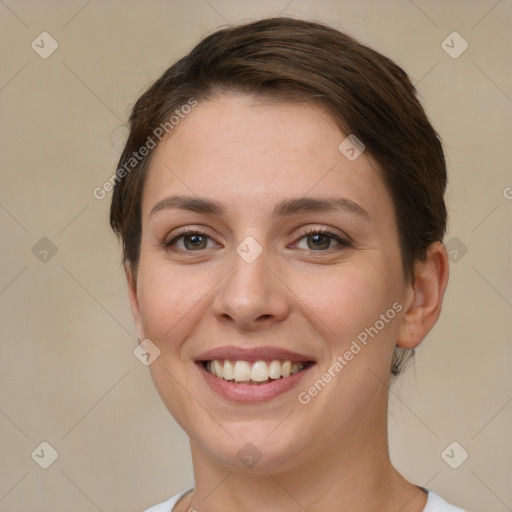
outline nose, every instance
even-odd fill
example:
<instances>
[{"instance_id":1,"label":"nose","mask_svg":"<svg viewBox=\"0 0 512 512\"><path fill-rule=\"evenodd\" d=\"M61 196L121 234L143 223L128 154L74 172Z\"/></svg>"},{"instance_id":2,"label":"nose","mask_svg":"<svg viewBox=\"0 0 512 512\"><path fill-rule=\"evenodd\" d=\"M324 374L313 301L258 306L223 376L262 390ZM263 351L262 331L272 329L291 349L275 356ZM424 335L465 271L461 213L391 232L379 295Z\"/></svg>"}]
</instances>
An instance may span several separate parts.
<instances>
[{"instance_id":1,"label":"nose","mask_svg":"<svg viewBox=\"0 0 512 512\"><path fill-rule=\"evenodd\" d=\"M281 279L277 270L271 268L270 254L265 250L252 262L247 261L237 253L233 252L233 265L231 269L220 283L213 301L213 313L220 322L231 322L241 330L256 330L264 327L268 328L284 320L289 314L289 298L288 289Z\"/></svg>"}]
</instances>

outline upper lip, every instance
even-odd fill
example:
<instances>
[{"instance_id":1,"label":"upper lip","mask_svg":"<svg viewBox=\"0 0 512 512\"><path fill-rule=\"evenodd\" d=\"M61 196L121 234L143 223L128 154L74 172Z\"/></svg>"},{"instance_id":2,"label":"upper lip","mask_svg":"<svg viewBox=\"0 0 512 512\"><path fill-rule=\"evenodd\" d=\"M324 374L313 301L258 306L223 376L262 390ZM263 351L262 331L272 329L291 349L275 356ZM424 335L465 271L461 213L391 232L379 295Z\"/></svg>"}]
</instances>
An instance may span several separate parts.
<instances>
[{"instance_id":1,"label":"upper lip","mask_svg":"<svg viewBox=\"0 0 512 512\"><path fill-rule=\"evenodd\" d=\"M202 353L194 359L197 362L201 361L222 360L229 360L234 361L241 360L251 362L260 361L283 360L289 360L292 362L310 362L315 360L313 358L287 349L270 346L265 346L249 348L245 348L233 346L225 346L209 350Z\"/></svg>"}]
</instances>

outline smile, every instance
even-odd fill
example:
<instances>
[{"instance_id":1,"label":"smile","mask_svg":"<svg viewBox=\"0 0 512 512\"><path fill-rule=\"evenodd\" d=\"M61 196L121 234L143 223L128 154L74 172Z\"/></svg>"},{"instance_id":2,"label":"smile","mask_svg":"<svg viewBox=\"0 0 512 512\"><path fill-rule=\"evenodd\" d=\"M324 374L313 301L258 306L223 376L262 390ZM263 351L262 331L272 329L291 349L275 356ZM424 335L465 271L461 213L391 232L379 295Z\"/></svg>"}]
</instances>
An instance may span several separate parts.
<instances>
[{"instance_id":1,"label":"smile","mask_svg":"<svg viewBox=\"0 0 512 512\"><path fill-rule=\"evenodd\" d=\"M225 380L231 382L257 385L261 385L282 378L287 378L303 370L310 363L300 362L291 362L290 360L280 361L279 360L265 361L260 360L252 363L248 361L241 360L233 361L215 359L204 363L206 371L217 377Z\"/></svg>"},{"instance_id":2,"label":"smile","mask_svg":"<svg viewBox=\"0 0 512 512\"><path fill-rule=\"evenodd\" d=\"M210 350L198 356L194 362L208 385L215 393L231 401L250 403L267 401L281 394L295 386L316 363L312 357L287 350L269 346L254 348L246 348L231 346L227 346Z\"/></svg>"}]
</instances>

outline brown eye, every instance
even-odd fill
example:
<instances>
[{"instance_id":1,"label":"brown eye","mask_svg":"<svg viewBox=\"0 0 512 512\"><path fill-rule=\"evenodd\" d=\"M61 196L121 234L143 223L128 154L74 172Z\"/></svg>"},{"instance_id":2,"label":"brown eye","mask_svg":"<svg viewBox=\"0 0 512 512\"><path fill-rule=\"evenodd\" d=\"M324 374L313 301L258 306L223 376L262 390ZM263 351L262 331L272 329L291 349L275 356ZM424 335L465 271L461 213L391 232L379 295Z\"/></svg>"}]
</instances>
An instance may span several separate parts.
<instances>
[{"instance_id":1,"label":"brown eye","mask_svg":"<svg viewBox=\"0 0 512 512\"><path fill-rule=\"evenodd\" d=\"M307 240L308 238L308 248L313 249L328 249L332 240L332 238L327 235L323 234L315 234L313 235L308 235Z\"/></svg>"},{"instance_id":2,"label":"brown eye","mask_svg":"<svg viewBox=\"0 0 512 512\"><path fill-rule=\"evenodd\" d=\"M207 237L196 234L189 235L183 236L184 246L188 249L192 250L197 249L202 249L206 248L207 242Z\"/></svg>"},{"instance_id":3,"label":"brown eye","mask_svg":"<svg viewBox=\"0 0 512 512\"><path fill-rule=\"evenodd\" d=\"M306 239L307 241L307 247L301 247L304 249L318 252L322 252L328 249L330 249L333 241L339 246L344 247L349 246L349 243L345 240L337 235L327 230L317 229L312 229L302 236L299 240Z\"/></svg>"},{"instance_id":4,"label":"brown eye","mask_svg":"<svg viewBox=\"0 0 512 512\"><path fill-rule=\"evenodd\" d=\"M198 231L191 230L182 233L176 236L167 242L163 243L165 248L174 251L191 252L208 248L207 245L209 237L205 234ZM179 242L182 242L181 247Z\"/></svg>"}]
</instances>

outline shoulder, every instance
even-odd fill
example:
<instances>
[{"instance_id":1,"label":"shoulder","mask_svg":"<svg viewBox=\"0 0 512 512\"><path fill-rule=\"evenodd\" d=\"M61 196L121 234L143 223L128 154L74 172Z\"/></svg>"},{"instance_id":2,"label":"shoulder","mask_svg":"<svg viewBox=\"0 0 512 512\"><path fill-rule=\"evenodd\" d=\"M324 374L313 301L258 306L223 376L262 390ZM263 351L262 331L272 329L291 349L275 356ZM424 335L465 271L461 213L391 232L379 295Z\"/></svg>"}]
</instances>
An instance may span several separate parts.
<instances>
[{"instance_id":1,"label":"shoulder","mask_svg":"<svg viewBox=\"0 0 512 512\"><path fill-rule=\"evenodd\" d=\"M462 509L449 504L438 495L428 490L428 499L425 507L423 512L467 512Z\"/></svg>"},{"instance_id":2,"label":"shoulder","mask_svg":"<svg viewBox=\"0 0 512 512\"><path fill-rule=\"evenodd\" d=\"M174 496L168 500L159 504L155 505L148 509L143 512L172 512L173 507L177 504L180 499L193 489L193 487L184 490Z\"/></svg>"}]
</instances>

